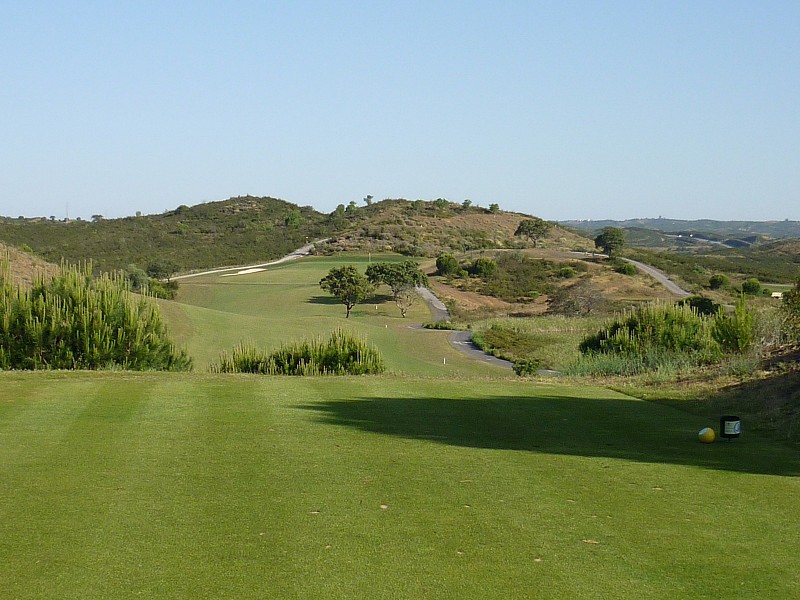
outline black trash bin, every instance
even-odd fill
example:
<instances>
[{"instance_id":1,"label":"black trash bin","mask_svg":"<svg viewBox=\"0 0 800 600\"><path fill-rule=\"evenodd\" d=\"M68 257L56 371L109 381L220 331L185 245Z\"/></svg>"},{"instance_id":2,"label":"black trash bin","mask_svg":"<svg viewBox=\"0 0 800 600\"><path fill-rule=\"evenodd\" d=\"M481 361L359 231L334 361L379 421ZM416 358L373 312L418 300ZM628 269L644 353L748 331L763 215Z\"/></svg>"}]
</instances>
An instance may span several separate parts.
<instances>
[{"instance_id":1,"label":"black trash bin","mask_svg":"<svg viewBox=\"0 0 800 600\"><path fill-rule=\"evenodd\" d=\"M720 437L729 440L734 439L739 437L741 432L741 422L740 417L731 415L725 415L720 418Z\"/></svg>"}]
</instances>

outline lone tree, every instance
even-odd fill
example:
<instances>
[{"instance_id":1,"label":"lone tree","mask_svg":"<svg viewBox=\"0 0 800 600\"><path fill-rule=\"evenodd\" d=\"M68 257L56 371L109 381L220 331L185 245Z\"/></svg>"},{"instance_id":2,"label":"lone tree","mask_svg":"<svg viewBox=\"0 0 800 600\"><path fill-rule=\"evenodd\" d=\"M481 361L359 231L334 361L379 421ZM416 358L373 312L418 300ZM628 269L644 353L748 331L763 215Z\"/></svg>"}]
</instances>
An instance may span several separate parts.
<instances>
[{"instance_id":1,"label":"lone tree","mask_svg":"<svg viewBox=\"0 0 800 600\"><path fill-rule=\"evenodd\" d=\"M549 230L553 228L553 224L538 217L535 217L521 221L517 229L514 234L514 236L523 236L528 238L533 242L533 246L536 247L538 239L546 235Z\"/></svg>"},{"instance_id":2,"label":"lone tree","mask_svg":"<svg viewBox=\"0 0 800 600\"><path fill-rule=\"evenodd\" d=\"M605 227L595 239L595 246L601 249L610 257L614 257L618 255L624 247L625 243L625 237L623 229L615 227Z\"/></svg>"},{"instance_id":3,"label":"lone tree","mask_svg":"<svg viewBox=\"0 0 800 600\"><path fill-rule=\"evenodd\" d=\"M406 317L407 311L414 303L417 298L415 287L427 284L427 278L414 261L409 260L401 263L376 263L369 266L366 271L366 277L373 285L385 284L391 288L394 301L400 310L402 317Z\"/></svg>"},{"instance_id":4,"label":"lone tree","mask_svg":"<svg viewBox=\"0 0 800 600\"><path fill-rule=\"evenodd\" d=\"M148 276L154 279L169 281L172 276L181 268L174 262L168 259L162 258L153 259L147 266L146 271Z\"/></svg>"},{"instance_id":5,"label":"lone tree","mask_svg":"<svg viewBox=\"0 0 800 600\"><path fill-rule=\"evenodd\" d=\"M363 275L352 265L346 265L342 267L335 267L330 270L327 276L320 280L320 288L339 299L346 307L346 318L349 318L352 308L358 303L362 302L368 298L374 289L367 278Z\"/></svg>"}]
</instances>

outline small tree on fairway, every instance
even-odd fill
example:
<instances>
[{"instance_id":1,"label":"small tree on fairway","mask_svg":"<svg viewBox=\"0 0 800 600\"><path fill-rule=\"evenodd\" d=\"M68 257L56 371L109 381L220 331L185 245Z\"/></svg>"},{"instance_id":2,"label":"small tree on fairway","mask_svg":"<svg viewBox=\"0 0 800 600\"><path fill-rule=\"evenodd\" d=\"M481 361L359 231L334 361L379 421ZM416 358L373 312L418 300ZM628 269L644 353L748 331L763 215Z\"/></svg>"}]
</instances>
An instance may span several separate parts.
<instances>
[{"instance_id":1,"label":"small tree on fairway","mask_svg":"<svg viewBox=\"0 0 800 600\"><path fill-rule=\"evenodd\" d=\"M401 263L376 263L369 266L366 271L366 277L372 284L377 285L383 283L391 288L394 300L401 312L402 318L406 317L407 311L417 298L415 287L427 284L427 277L419 269L415 261L405 261Z\"/></svg>"},{"instance_id":2,"label":"small tree on fairway","mask_svg":"<svg viewBox=\"0 0 800 600\"><path fill-rule=\"evenodd\" d=\"M346 265L342 267L335 267L330 270L327 276L320 280L320 288L339 299L346 307L346 318L349 318L352 308L357 304L367 299L374 289L366 277L357 271L353 265Z\"/></svg>"},{"instance_id":3,"label":"small tree on fairway","mask_svg":"<svg viewBox=\"0 0 800 600\"><path fill-rule=\"evenodd\" d=\"M532 218L521 221L517 229L514 234L514 236L523 236L528 238L533 242L533 246L536 247L538 239L544 236L553 226L552 224L538 217L534 217Z\"/></svg>"},{"instance_id":4,"label":"small tree on fairway","mask_svg":"<svg viewBox=\"0 0 800 600\"><path fill-rule=\"evenodd\" d=\"M614 257L618 255L624 247L625 243L625 237L624 232L621 228L613 227L605 227L595 239L595 246L601 249L610 257Z\"/></svg>"}]
</instances>

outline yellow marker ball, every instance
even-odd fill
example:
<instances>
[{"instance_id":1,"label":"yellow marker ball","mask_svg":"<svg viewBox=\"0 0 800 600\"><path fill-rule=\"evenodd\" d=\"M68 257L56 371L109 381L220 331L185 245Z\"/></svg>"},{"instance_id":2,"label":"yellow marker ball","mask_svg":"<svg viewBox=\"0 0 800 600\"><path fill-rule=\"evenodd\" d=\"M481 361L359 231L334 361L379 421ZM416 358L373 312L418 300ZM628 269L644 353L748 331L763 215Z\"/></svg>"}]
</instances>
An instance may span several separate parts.
<instances>
[{"instance_id":1,"label":"yellow marker ball","mask_svg":"<svg viewBox=\"0 0 800 600\"><path fill-rule=\"evenodd\" d=\"M698 436L699 440L704 443L713 443L716 437L715 433L713 429L708 427L705 427L699 431Z\"/></svg>"}]
</instances>

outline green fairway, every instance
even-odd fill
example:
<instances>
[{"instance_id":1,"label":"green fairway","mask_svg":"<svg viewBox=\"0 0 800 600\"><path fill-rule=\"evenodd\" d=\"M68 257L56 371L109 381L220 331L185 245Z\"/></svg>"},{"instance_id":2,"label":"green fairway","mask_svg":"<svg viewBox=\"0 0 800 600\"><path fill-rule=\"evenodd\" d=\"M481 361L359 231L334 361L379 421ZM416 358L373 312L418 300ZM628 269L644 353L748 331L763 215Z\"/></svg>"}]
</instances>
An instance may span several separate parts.
<instances>
[{"instance_id":1,"label":"green fairway","mask_svg":"<svg viewBox=\"0 0 800 600\"><path fill-rule=\"evenodd\" d=\"M733 443L699 444L694 434L704 423L685 413L599 389L533 385L518 381L470 382L402 377L300 378L174 374L121 374L1 373L0 380L0 580L7 598L222 598L720 598L794 598L800 590L797 507L800 496L800 460L792 450L747 435Z\"/></svg>"},{"instance_id":2,"label":"green fairway","mask_svg":"<svg viewBox=\"0 0 800 600\"><path fill-rule=\"evenodd\" d=\"M376 301L355 306L350 319L345 319L345 307L319 288L319 282L333 266L355 263L362 272L370 261L369 257L347 256L306 259L274 266L264 271L244 275L224 276L217 274L182 280L178 302L162 302L162 311L179 343L186 346L200 371L205 371L210 363L217 361L221 350L229 350L240 341L251 340L261 347L274 348L285 342L318 336L326 337L337 327L344 327L364 336L382 352L389 371L429 376L468 377L514 377L512 371L487 365L458 353L448 342L449 332L419 329L420 324L431 319L430 311L421 298L409 311L408 317L403 319L385 287L378 290L379 296ZM371 260L398 260L395 256L382 256Z\"/></svg>"},{"instance_id":3,"label":"green fairway","mask_svg":"<svg viewBox=\"0 0 800 600\"><path fill-rule=\"evenodd\" d=\"M199 277L182 283L178 302L161 302L166 322L200 367L193 373L132 373L0 372L0 597L17 598L637 598L795 598L800 596L800 524L796 518L800 494L800 457L794 448L747 433L732 443L699 444L696 431L712 423L673 408L590 386L535 384L461 354L448 343L448 332L411 328L431 317L421 300L404 320L389 299L355 307L353 316L319 289L318 281L332 267L369 258L312 258L248 275ZM391 374L381 376L308 378L209 374L208 365L242 339L267 347L329 332L340 325L364 336L382 352Z\"/></svg>"}]
</instances>

